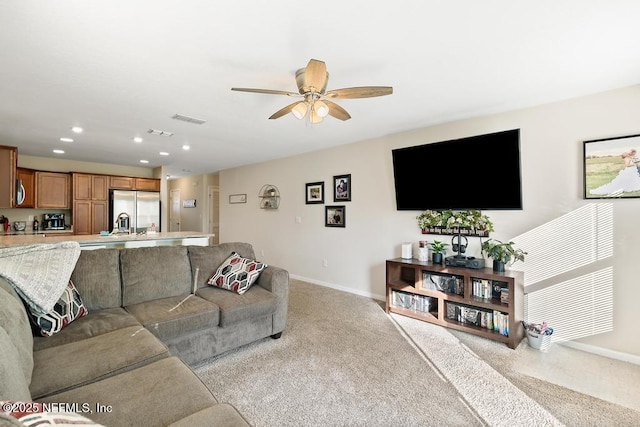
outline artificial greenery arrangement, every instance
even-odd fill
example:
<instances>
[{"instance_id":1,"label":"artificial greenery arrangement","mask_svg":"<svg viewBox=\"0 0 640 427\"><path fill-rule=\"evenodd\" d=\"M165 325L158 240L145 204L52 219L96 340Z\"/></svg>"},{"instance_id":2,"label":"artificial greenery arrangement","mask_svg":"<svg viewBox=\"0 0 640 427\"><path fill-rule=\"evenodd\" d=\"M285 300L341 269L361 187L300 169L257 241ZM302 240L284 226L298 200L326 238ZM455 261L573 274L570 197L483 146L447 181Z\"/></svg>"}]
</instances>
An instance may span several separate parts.
<instances>
[{"instance_id":1,"label":"artificial greenery arrangement","mask_svg":"<svg viewBox=\"0 0 640 427\"><path fill-rule=\"evenodd\" d=\"M506 243L494 239L490 239L482 243L481 248L483 252L487 254L488 257L494 260L505 264L509 264L518 260L520 261L524 261L524 257L528 253L520 249L513 248L514 242L511 241Z\"/></svg>"},{"instance_id":2,"label":"artificial greenery arrangement","mask_svg":"<svg viewBox=\"0 0 640 427\"><path fill-rule=\"evenodd\" d=\"M422 230L435 227L442 227L450 229L462 227L489 232L494 231L493 224L487 215L482 215L480 211L475 210L465 211L457 211L445 210L441 211L431 210L426 210L416 217L418 223L418 227Z\"/></svg>"}]
</instances>

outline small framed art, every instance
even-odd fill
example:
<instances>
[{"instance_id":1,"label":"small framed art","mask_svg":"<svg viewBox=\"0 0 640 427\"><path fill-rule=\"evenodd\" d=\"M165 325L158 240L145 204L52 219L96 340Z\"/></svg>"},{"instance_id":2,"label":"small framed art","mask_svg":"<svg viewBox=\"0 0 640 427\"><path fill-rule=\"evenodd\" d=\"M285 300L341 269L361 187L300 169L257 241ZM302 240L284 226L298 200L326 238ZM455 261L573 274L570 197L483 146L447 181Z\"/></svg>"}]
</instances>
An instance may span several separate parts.
<instances>
[{"instance_id":1,"label":"small framed art","mask_svg":"<svg viewBox=\"0 0 640 427\"><path fill-rule=\"evenodd\" d=\"M344 175L338 175L333 177L334 202L345 201L351 201L351 174L346 174Z\"/></svg>"},{"instance_id":2,"label":"small framed art","mask_svg":"<svg viewBox=\"0 0 640 427\"><path fill-rule=\"evenodd\" d=\"M346 210L345 206L325 206L325 227L345 227L346 223Z\"/></svg>"},{"instance_id":3,"label":"small framed art","mask_svg":"<svg viewBox=\"0 0 640 427\"><path fill-rule=\"evenodd\" d=\"M305 200L306 204L324 204L324 182L314 182L305 184Z\"/></svg>"},{"instance_id":4,"label":"small framed art","mask_svg":"<svg viewBox=\"0 0 640 427\"><path fill-rule=\"evenodd\" d=\"M230 195L229 196L229 203L232 204L246 203L247 201L247 194L232 194Z\"/></svg>"},{"instance_id":5,"label":"small framed art","mask_svg":"<svg viewBox=\"0 0 640 427\"><path fill-rule=\"evenodd\" d=\"M612 138L584 141L584 199L640 198L640 134Z\"/></svg>"}]
</instances>

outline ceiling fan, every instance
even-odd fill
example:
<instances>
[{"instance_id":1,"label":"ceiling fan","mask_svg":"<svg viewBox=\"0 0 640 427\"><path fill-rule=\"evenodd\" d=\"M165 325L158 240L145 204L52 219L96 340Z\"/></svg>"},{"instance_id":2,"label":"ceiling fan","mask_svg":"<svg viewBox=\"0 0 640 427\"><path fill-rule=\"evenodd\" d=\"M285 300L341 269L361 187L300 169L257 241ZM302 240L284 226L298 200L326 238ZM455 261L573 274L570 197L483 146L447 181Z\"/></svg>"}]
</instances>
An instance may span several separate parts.
<instances>
[{"instance_id":1,"label":"ceiling fan","mask_svg":"<svg viewBox=\"0 0 640 427\"><path fill-rule=\"evenodd\" d=\"M328 115L344 121L352 118L347 111L330 100L337 99L344 99L365 98L389 95L393 93L393 88L385 86L367 86L346 88L326 91L327 82L329 77L325 63L319 60L311 59L305 68L298 69L295 76L299 93L278 90L245 88L231 88L231 90L238 91L268 94L283 95L302 98L303 99L286 106L273 114L269 119L277 119L289 113L293 114L296 118L301 119L308 115L311 123L319 123Z\"/></svg>"}]
</instances>

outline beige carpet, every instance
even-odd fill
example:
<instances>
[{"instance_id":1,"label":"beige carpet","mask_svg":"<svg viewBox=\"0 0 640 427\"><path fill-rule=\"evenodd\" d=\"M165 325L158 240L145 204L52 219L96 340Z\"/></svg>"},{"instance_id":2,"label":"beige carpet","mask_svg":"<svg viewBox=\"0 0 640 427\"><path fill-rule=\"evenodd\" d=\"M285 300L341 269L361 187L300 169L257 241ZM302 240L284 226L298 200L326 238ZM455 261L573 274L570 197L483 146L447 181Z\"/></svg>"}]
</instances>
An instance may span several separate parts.
<instances>
[{"instance_id":1,"label":"beige carpet","mask_svg":"<svg viewBox=\"0 0 640 427\"><path fill-rule=\"evenodd\" d=\"M194 367L196 372L219 400L233 404L254 426L462 426L485 425L525 426L563 425L640 425L640 413L525 376L511 370L508 363L500 363L500 357L509 358L514 350L500 348L496 357L490 355L492 346L485 346L486 340L464 334L453 334L448 330L401 316L386 315L379 301L292 279L287 327L281 339L275 340L268 338L208 360Z\"/></svg>"}]
</instances>

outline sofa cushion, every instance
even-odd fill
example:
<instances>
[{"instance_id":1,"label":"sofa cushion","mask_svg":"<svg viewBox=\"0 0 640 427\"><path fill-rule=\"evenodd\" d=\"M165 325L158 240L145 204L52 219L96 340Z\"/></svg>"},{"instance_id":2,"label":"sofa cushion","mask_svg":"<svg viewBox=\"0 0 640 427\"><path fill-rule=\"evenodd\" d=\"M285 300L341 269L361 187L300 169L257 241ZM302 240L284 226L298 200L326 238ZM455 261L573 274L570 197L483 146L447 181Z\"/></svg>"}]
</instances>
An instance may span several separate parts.
<instances>
[{"instance_id":1,"label":"sofa cushion","mask_svg":"<svg viewBox=\"0 0 640 427\"><path fill-rule=\"evenodd\" d=\"M33 367L33 337L31 327L24 304L18 295L6 280L0 278L0 326L8 336L13 346L17 352L19 364L12 367L20 366L27 383L31 382L31 378Z\"/></svg>"},{"instance_id":2,"label":"sofa cushion","mask_svg":"<svg viewBox=\"0 0 640 427\"><path fill-rule=\"evenodd\" d=\"M226 260L220 265L216 271L207 282L208 284L240 294L245 293L258 278L267 265L261 262L248 258L243 257L233 251Z\"/></svg>"},{"instance_id":3,"label":"sofa cushion","mask_svg":"<svg viewBox=\"0 0 640 427\"><path fill-rule=\"evenodd\" d=\"M23 364L20 359L21 355L13 343L11 338L4 329L0 328L0 400L30 400L29 384L22 368Z\"/></svg>"},{"instance_id":4,"label":"sofa cushion","mask_svg":"<svg viewBox=\"0 0 640 427\"><path fill-rule=\"evenodd\" d=\"M233 251L246 258L255 259L255 254L251 245L247 243L235 242L229 243L223 243L218 245L202 247L198 246L188 246L189 257L191 262L192 274L195 279L196 275L196 270L198 270L198 276L197 287L208 287L207 280L215 273L218 268L229 256Z\"/></svg>"},{"instance_id":5,"label":"sofa cushion","mask_svg":"<svg viewBox=\"0 0 640 427\"><path fill-rule=\"evenodd\" d=\"M119 255L118 249L100 249L91 251L81 251L81 252L71 277L82 298L85 305L89 311L118 307L122 307L122 294L120 278Z\"/></svg>"},{"instance_id":6,"label":"sofa cushion","mask_svg":"<svg viewBox=\"0 0 640 427\"><path fill-rule=\"evenodd\" d=\"M192 290L191 267L187 253L187 247L181 246L161 246L159 247L133 248L120 250L120 255L123 291L123 306L128 306L155 299L173 297L188 294Z\"/></svg>"},{"instance_id":7,"label":"sofa cushion","mask_svg":"<svg viewBox=\"0 0 640 427\"><path fill-rule=\"evenodd\" d=\"M126 310L133 315L136 319L156 336L163 340L190 333L202 329L215 327L219 324L220 310L216 304L190 294L177 297L164 298L127 306Z\"/></svg>"},{"instance_id":8,"label":"sofa cushion","mask_svg":"<svg viewBox=\"0 0 640 427\"><path fill-rule=\"evenodd\" d=\"M60 332L51 337L45 337L37 336L33 338L33 349L36 351L82 340L121 329L133 326L141 327L141 325L133 316L122 308L112 308L91 312L87 315L75 321Z\"/></svg>"},{"instance_id":9,"label":"sofa cushion","mask_svg":"<svg viewBox=\"0 0 640 427\"><path fill-rule=\"evenodd\" d=\"M108 426L129 427L157 427L166 426L216 404L216 399L196 375L176 357L169 357L136 369L42 399L47 402L87 402L93 408L96 404L109 405L113 408L111 412L94 412L91 416L92 420ZM217 425L215 419L208 421L207 425Z\"/></svg>"},{"instance_id":10,"label":"sofa cushion","mask_svg":"<svg viewBox=\"0 0 640 427\"><path fill-rule=\"evenodd\" d=\"M43 312L32 306L28 306L29 316L36 329L40 335L49 337L59 332L76 319L86 315L88 312L79 294L71 279L58 301L50 312Z\"/></svg>"},{"instance_id":11,"label":"sofa cushion","mask_svg":"<svg viewBox=\"0 0 640 427\"><path fill-rule=\"evenodd\" d=\"M32 381L30 387L31 394L37 399L55 393L80 386L121 372L130 370L168 356L168 351L165 345L141 326L133 326L82 340L34 352L34 368Z\"/></svg>"},{"instance_id":12,"label":"sofa cushion","mask_svg":"<svg viewBox=\"0 0 640 427\"><path fill-rule=\"evenodd\" d=\"M238 294L215 287L210 287L198 289L196 295L214 303L220 307L220 321L219 323L222 327L258 317L274 313L277 307L278 299L275 295L259 286L254 286L242 295Z\"/></svg>"}]
</instances>

